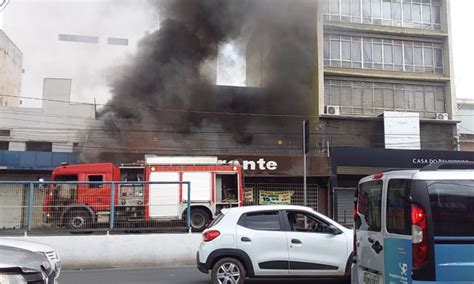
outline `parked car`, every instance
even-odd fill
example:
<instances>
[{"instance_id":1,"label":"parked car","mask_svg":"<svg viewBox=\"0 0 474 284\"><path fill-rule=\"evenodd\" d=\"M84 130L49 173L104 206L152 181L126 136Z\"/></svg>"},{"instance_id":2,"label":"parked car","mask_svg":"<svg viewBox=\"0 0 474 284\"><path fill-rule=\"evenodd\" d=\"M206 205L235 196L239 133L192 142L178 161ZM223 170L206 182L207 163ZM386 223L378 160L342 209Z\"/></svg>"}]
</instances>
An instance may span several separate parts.
<instances>
[{"instance_id":1,"label":"parked car","mask_svg":"<svg viewBox=\"0 0 474 284\"><path fill-rule=\"evenodd\" d=\"M54 272L47 258L43 255L18 248L5 246L0 246L0 283L19 284L53 284L55 281Z\"/></svg>"},{"instance_id":2,"label":"parked car","mask_svg":"<svg viewBox=\"0 0 474 284\"><path fill-rule=\"evenodd\" d=\"M356 194L355 235L355 253L352 277L352 283L469 283L474 283L474 170L461 169L474 164L462 163L437 163L420 170L393 171L375 174L361 180Z\"/></svg>"},{"instance_id":3,"label":"parked car","mask_svg":"<svg viewBox=\"0 0 474 284\"><path fill-rule=\"evenodd\" d=\"M223 210L203 233L203 238L197 256L197 268L204 273L211 273L212 283L244 283L245 278L264 277L336 277L349 278L352 261L353 232L327 217L307 207L286 205L273 205L271 206L256 206L242 207Z\"/></svg>"},{"instance_id":4,"label":"parked car","mask_svg":"<svg viewBox=\"0 0 474 284\"><path fill-rule=\"evenodd\" d=\"M44 255L48 260L53 270L54 274L54 278L58 279L62 267L59 255L58 254L55 249L48 245L32 241L27 241L5 238L0 238L0 245L20 248L26 250Z\"/></svg>"}]
</instances>

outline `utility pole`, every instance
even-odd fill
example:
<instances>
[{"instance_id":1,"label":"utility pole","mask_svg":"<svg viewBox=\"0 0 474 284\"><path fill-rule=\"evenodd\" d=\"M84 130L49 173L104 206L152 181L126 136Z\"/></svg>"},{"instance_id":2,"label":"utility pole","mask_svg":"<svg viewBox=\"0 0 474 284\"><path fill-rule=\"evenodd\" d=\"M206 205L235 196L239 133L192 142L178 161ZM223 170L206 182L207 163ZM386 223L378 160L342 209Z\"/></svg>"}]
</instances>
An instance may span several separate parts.
<instances>
[{"instance_id":1,"label":"utility pole","mask_svg":"<svg viewBox=\"0 0 474 284\"><path fill-rule=\"evenodd\" d=\"M304 202L304 206L307 206L307 154L309 151L309 121L304 119L303 124L303 186Z\"/></svg>"}]
</instances>

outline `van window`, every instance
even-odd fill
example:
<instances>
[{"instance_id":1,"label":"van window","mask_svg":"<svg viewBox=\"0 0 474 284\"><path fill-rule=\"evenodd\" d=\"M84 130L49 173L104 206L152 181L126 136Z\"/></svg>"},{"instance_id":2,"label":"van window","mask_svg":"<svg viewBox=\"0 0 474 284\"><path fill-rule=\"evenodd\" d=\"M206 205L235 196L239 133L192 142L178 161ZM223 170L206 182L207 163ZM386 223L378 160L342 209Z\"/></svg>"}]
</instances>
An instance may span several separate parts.
<instances>
[{"instance_id":1,"label":"van window","mask_svg":"<svg viewBox=\"0 0 474 284\"><path fill-rule=\"evenodd\" d=\"M433 181L428 183L428 189L431 207L433 224L434 224L434 232L435 236L474 236L474 181Z\"/></svg>"},{"instance_id":2,"label":"van window","mask_svg":"<svg viewBox=\"0 0 474 284\"><path fill-rule=\"evenodd\" d=\"M387 214L386 218L387 222L387 231L394 234L409 235L411 234L411 213L410 190L411 183L410 180L398 179L394 179L389 181L388 185L387 206Z\"/></svg>"},{"instance_id":3,"label":"van window","mask_svg":"<svg viewBox=\"0 0 474 284\"><path fill-rule=\"evenodd\" d=\"M383 182L380 180L376 180L361 184L358 193L358 200L357 209L360 220L356 223L358 223L358 229L372 231L381 231L381 202Z\"/></svg>"}]
</instances>

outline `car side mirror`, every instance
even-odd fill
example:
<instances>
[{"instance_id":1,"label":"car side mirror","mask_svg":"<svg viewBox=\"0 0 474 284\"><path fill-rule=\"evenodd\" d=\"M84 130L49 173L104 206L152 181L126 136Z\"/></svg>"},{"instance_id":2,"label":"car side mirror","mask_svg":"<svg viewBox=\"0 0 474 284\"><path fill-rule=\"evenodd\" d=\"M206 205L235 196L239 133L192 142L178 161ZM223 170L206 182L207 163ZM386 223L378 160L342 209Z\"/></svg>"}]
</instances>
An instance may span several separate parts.
<instances>
[{"instance_id":1,"label":"car side mirror","mask_svg":"<svg viewBox=\"0 0 474 284\"><path fill-rule=\"evenodd\" d=\"M338 235L342 233L342 231L338 229L338 228L333 225L329 225L327 231L329 233L334 235Z\"/></svg>"}]
</instances>

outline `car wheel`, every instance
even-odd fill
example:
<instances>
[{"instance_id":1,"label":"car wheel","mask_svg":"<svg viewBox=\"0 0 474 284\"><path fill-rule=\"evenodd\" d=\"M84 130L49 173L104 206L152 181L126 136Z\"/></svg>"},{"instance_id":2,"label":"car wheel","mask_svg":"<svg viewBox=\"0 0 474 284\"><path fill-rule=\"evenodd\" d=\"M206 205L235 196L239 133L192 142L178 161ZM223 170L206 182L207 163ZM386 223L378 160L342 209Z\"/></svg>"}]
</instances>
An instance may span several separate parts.
<instances>
[{"instance_id":1,"label":"car wheel","mask_svg":"<svg viewBox=\"0 0 474 284\"><path fill-rule=\"evenodd\" d=\"M241 262L234 258L223 258L215 263L212 270L211 274L212 284L240 284L244 283L245 277L245 269Z\"/></svg>"},{"instance_id":2,"label":"car wheel","mask_svg":"<svg viewBox=\"0 0 474 284\"><path fill-rule=\"evenodd\" d=\"M191 226L192 230L196 232L200 232L204 230L209 222L210 221L210 217L208 213L204 210L200 209L192 209L191 212Z\"/></svg>"}]
</instances>

